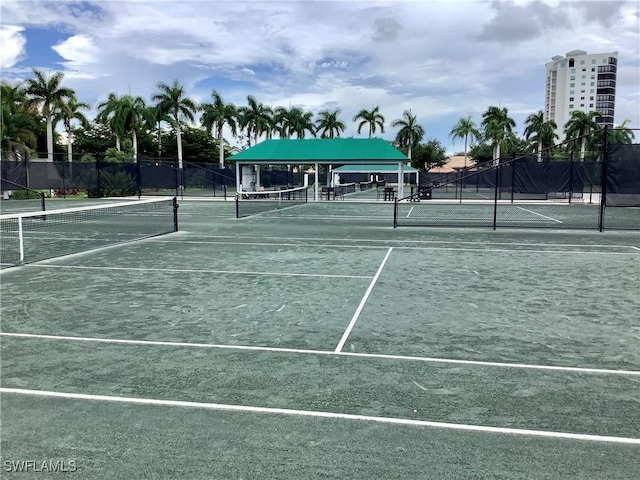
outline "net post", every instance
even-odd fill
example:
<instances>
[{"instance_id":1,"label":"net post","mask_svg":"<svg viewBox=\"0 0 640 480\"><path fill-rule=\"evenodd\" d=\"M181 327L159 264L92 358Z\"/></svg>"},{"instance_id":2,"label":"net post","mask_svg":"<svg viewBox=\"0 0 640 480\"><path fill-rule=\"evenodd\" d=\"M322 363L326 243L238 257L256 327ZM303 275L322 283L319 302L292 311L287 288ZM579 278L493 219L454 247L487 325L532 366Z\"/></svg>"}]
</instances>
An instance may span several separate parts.
<instances>
[{"instance_id":1,"label":"net post","mask_svg":"<svg viewBox=\"0 0 640 480\"><path fill-rule=\"evenodd\" d=\"M393 228L396 228L398 225L397 221L398 213L398 201L397 197L395 198L394 199L394 211L393 224Z\"/></svg>"},{"instance_id":2,"label":"net post","mask_svg":"<svg viewBox=\"0 0 640 480\"><path fill-rule=\"evenodd\" d=\"M178 230L178 211L179 205L177 201L177 197L173 197L172 203L173 205L173 222L174 230L172 231L177 232Z\"/></svg>"},{"instance_id":3,"label":"net post","mask_svg":"<svg viewBox=\"0 0 640 480\"><path fill-rule=\"evenodd\" d=\"M498 197L500 189L500 180L501 176L500 174L501 164L499 164L495 167L496 169L495 182L494 199L493 230L496 230L497 226L497 215Z\"/></svg>"},{"instance_id":4,"label":"net post","mask_svg":"<svg viewBox=\"0 0 640 480\"><path fill-rule=\"evenodd\" d=\"M235 196L235 201L236 219L240 218L239 211L239 195L237 192Z\"/></svg>"},{"instance_id":5,"label":"net post","mask_svg":"<svg viewBox=\"0 0 640 480\"><path fill-rule=\"evenodd\" d=\"M43 192L40 193L41 199L41 210L44 211L46 210L45 199L45 193Z\"/></svg>"}]
</instances>

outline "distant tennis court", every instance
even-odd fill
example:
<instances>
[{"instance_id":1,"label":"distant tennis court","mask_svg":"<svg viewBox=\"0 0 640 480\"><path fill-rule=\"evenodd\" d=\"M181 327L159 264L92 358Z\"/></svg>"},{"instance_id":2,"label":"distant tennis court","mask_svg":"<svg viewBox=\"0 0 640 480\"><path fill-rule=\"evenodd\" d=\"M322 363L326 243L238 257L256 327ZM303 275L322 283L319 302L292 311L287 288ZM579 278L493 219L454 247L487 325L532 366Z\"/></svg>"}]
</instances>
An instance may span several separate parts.
<instances>
[{"instance_id":1,"label":"distant tennis court","mask_svg":"<svg viewBox=\"0 0 640 480\"><path fill-rule=\"evenodd\" d=\"M179 230L173 233L145 231L151 224L172 225L171 209L145 211L144 238L110 246L82 243L85 253L69 253L1 271L2 464L6 476L28 461L59 467L41 478L386 478L403 479L516 478L636 479L640 455L640 295L640 235L636 232L569 231L518 229L392 228L393 202L312 202L288 205L278 197L276 207L237 218L235 201L179 201ZM552 218L563 222L561 211L532 208L517 215ZM66 238L93 238L71 224ZM74 472L60 471L73 462Z\"/></svg>"}]
</instances>

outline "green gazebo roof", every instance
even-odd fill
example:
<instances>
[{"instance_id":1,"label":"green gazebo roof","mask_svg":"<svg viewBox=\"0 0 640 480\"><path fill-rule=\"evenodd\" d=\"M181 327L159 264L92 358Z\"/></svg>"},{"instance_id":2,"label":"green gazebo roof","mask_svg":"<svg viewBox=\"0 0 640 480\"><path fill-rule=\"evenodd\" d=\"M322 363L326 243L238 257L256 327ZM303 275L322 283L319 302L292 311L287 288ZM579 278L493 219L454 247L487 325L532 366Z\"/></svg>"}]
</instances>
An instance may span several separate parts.
<instances>
[{"instance_id":1,"label":"green gazebo roof","mask_svg":"<svg viewBox=\"0 0 640 480\"><path fill-rule=\"evenodd\" d=\"M235 161L240 163L265 164L316 163L325 164L396 164L400 162L409 162L408 158L385 140L377 138L356 139L352 138L339 139L278 139L266 140L229 158L230 161Z\"/></svg>"}]
</instances>

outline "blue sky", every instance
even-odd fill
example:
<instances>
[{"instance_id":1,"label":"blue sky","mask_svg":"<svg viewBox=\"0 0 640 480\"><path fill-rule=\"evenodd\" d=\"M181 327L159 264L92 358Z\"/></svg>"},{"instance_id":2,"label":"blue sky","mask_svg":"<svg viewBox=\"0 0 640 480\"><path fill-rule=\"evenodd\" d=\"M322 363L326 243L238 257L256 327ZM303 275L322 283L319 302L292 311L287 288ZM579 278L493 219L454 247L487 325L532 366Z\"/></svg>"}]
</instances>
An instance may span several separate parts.
<instances>
[{"instance_id":1,"label":"blue sky","mask_svg":"<svg viewBox=\"0 0 640 480\"><path fill-rule=\"evenodd\" d=\"M579 49L592 53L619 51L616 123L629 119L633 127L640 127L640 1L478 1L474 0L422 1L275 1L243 0L239 1L183 0L126 1L4 0L0 4L0 62L3 80L13 82L29 77L32 68L65 72L64 84L74 89L80 100L95 106L111 92L138 95L149 100L159 82L171 83L177 77L195 101L207 101L214 88L228 101L243 106L249 94L270 106L298 106L313 112L340 106L347 129L344 136L357 136L354 113L378 105L387 122L383 138L392 139L396 132L389 124L410 108L426 131L425 139L438 138L450 152L462 150L462 143L452 144L448 133L459 118L470 115L478 123L489 104L507 107L521 134L526 116L543 108L545 66L552 56Z\"/></svg>"}]
</instances>

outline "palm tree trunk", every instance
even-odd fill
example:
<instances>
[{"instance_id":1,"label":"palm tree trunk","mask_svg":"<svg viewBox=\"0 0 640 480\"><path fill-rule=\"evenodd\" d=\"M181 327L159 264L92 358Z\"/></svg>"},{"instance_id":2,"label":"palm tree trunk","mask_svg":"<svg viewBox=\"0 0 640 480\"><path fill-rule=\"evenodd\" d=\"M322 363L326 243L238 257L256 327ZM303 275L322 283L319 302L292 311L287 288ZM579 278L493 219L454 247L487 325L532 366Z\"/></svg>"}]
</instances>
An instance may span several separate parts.
<instances>
[{"instance_id":1,"label":"palm tree trunk","mask_svg":"<svg viewBox=\"0 0 640 480\"><path fill-rule=\"evenodd\" d=\"M70 131L68 131L67 134L67 141L68 159L68 163L72 163L73 148L72 146L73 144Z\"/></svg>"},{"instance_id":2,"label":"palm tree trunk","mask_svg":"<svg viewBox=\"0 0 640 480\"><path fill-rule=\"evenodd\" d=\"M121 151L121 146L119 137L116 133L116 147L117 151Z\"/></svg>"},{"instance_id":3,"label":"palm tree trunk","mask_svg":"<svg viewBox=\"0 0 640 480\"><path fill-rule=\"evenodd\" d=\"M138 154L138 149L137 134L135 128L132 132L133 150L134 154L134 158L137 162Z\"/></svg>"},{"instance_id":4,"label":"palm tree trunk","mask_svg":"<svg viewBox=\"0 0 640 480\"><path fill-rule=\"evenodd\" d=\"M178 166L179 170L183 170L183 156L182 147L181 130L178 122L176 122L176 136L177 140L178 156Z\"/></svg>"},{"instance_id":5,"label":"palm tree trunk","mask_svg":"<svg viewBox=\"0 0 640 480\"><path fill-rule=\"evenodd\" d=\"M157 123L158 131L157 137L158 139L158 157L161 157L162 155L162 142L161 123L159 122Z\"/></svg>"},{"instance_id":6,"label":"palm tree trunk","mask_svg":"<svg viewBox=\"0 0 640 480\"><path fill-rule=\"evenodd\" d=\"M467 146L468 134L465 134L465 138L464 155L464 167L466 170L467 164Z\"/></svg>"},{"instance_id":7,"label":"palm tree trunk","mask_svg":"<svg viewBox=\"0 0 640 480\"><path fill-rule=\"evenodd\" d=\"M411 143L409 143L408 150L408 157L410 161L412 157L412 147Z\"/></svg>"},{"instance_id":8,"label":"palm tree trunk","mask_svg":"<svg viewBox=\"0 0 640 480\"><path fill-rule=\"evenodd\" d=\"M47 115L46 122L47 120L47 158L49 162L53 162L53 155L54 157L53 148L53 123L51 115Z\"/></svg>"},{"instance_id":9,"label":"palm tree trunk","mask_svg":"<svg viewBox=\"0 0 640 480\"><path fill-rule=\"evenodd\" d=\"M585 161L586 140L586 138L587 137L583 136L581 141L580 156L580 161L583 162Z\"/></svg>"},{"instance_id":10,"label":"palm tree trunk","mask_svg":"<svg viewBox=\"0 0 640 480\"><path fill-rule=\"evenodd\" d=\"M500 162L500 143L498 140L494 145L494 166L498 166Z\"/></svg>"},{"instance_id":11,"label":"palm tree trunk","mask_svg":"<svg viewBox=\"0 0 640 480\"><path fill-rule=\"evenodd\" d=\"M542 139L539 139L538 142L538 147L537 160L540 164L542 161Z\"/></svg>"},{"instance_id":12,"label":"palm tree trunk","mask_svg":"<svg viewBox=\"0 0 640 480\"><path fill-rule=\"evenodd\" d=\"M222 124L218 126L218 130L219 152L219 165L222 170L224 167L224 149L223 144L224 140L223 135L223 126Z\"/></svg>"}]
</instances>

